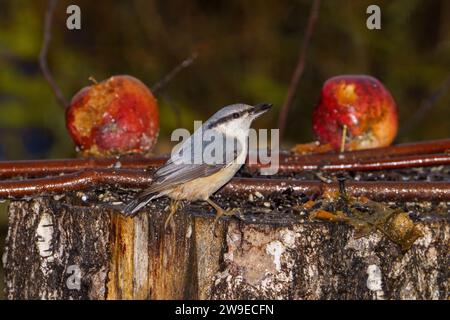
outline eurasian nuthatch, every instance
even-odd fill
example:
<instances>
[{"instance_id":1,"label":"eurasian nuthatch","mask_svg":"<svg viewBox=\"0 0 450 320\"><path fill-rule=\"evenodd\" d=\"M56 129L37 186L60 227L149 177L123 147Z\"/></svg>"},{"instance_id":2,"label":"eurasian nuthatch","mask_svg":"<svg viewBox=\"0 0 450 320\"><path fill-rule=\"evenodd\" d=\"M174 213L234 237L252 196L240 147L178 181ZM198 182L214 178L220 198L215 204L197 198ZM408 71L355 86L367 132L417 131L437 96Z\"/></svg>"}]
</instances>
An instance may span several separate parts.
<instances>
[{"instance_id":1,"label":"eurasian nuthatch","mask_svg":"<svg viewBox=\"0 0 450 320\"><path fill-rule=\"evenodd\" d=\"M216 219L225 214L233 214L235 210L226 211L210 199L210 196L223 186L231 179L244 163L247 156L249 131L252 121L271 108L271 104L262 103L254 106L243 104L235 104L227 106L218 111L210 118L187 139L172 152L171 158L155 172L151 185L128 204L124 208L125 215L134 215L151 200L164 196L171 198L174 202L171 212L166 221L166 225L170 218L176 210L178 201L183 200L193 201L198 200L207 201L217 212ZM205 140L205 136L214 137L215 146L213 160L205 158L205 152L211 142Z\"/></svg>"}]
</instances>

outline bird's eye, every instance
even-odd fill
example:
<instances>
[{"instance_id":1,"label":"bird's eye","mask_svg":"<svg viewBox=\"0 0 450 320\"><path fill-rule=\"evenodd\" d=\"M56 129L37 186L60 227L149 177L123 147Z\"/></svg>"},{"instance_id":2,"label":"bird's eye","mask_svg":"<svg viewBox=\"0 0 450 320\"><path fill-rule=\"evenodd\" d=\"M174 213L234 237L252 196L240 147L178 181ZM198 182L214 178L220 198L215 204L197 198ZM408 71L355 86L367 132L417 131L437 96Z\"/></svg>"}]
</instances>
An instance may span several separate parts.
<instances>
[{"instance_id":1,"label":"bird's eye","mask_svg":"<svg viewBox=\"0 0 450 320\"><path fill-rule=\"evenodd\" d=\"M236 119L240 117L239 113L233 113L233 115L232 115L234 119Z\"/></svg>"}]
</instances>

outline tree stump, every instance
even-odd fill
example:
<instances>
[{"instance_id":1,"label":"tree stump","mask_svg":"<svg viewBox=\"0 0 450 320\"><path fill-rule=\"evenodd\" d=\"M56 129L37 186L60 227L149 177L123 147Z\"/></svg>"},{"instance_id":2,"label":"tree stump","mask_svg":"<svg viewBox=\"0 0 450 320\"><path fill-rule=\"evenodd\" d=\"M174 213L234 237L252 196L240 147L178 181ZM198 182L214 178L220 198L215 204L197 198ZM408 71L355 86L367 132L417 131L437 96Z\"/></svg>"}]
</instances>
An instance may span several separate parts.
<instances>
[{"instance_id":1,"label":"tree stump","mask_svg":"<svg viewBox=\"0 0 450 320\"><path fill-rule=\"evenodd\" d=\"M449 273L449 245L450 231L448 217L422 219L419 223L423 234L407 252L378 232L356 239L353 227L342 223L313 221L299 218L301 214L276 214L263 203L255 204L254 195L237 195L231 200L216 196L220 204L226 202L244 207L266 207L265 213L251 213L243 220L228 218L220 221L214 234L212 228L214 218L212 210L204 204L186 204L175 216L168 229L163 230L169 201L162 199L155 201L134 218L126 218L108 208L86 203L86 198L106 199L112 195L109 191L92 191L11 201L9 208L9 227L3 259L6 277L6 294L9 299L448 299L450 282ZM130 197L133 192L124 190L121 196ZM286 195L278 194L269 199L282 199Z\"/></svg>"}]
</instances>

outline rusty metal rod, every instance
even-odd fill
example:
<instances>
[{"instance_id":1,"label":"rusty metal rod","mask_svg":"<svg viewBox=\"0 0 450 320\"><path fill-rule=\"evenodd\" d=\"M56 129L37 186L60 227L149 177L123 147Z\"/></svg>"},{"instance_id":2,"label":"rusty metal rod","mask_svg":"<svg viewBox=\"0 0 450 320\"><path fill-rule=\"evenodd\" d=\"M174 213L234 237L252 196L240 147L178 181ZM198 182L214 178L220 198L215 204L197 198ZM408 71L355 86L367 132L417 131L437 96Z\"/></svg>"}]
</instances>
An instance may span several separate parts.
<instances>
[{"instance_id":1,"label":"rusty metal rod","mask_svg":"<svg viewBox=\"0 0 450 320\"><path fill-rule=\"evenodd\" d=\"M368 171L385 170L407 168L444 165L450 165L450 154L431 154L429 155L421 155L399 156L391 158L380 159L346 160L326 162L305 162L295 161L280 163L279 168L279 172L299 172L307 170L334 171ZM255 167L249 166L250 169L259 169L260 166Z\"/></svg>"},{"instance_id":2,"label":"rusty metal rod","mask_svg":"<svg viewBox=\"0 0 450 320\"><path fill-rule=\"evenodd\" d=\"M374 149L353 151L338 154L327 154L295 155L285 152L280 152L280 171L296 170L314 170L319 168L323 170L330 170L334 167L338 170L345 170L351 161L355 161L355 166L348 170L363 170L372 167L368 170L395 168L428 165L447 164L446 155L433 155L427 158L426 154L431 154L450 150L450 139L412 143ZM43 176L74 172L86 169L104 169L117 167L126 168L145 168L159 166L168 160L167 155L153 158L135 157L113 158L84 158L72 159L38 160L0 161L0 177L6 178L16 176ZM395 157L419 154L418 156L404 159ZM361 162L368 158L371 159L359 166L356 161ZM371 166L371 160L383 158L387 160L374 161ZM380 165L385 161L385 166ZM390 164L389 160L396 164ZM393 157L397 159L388 159ZM358 169L358 166L364 168Z\"/></svg>"},{"instance_id":3,"label":"rusty metal rod","mask_svg":"<svg viewBox=\"0 0 450 320\"><path fill-rule=\"evenodd\" d=\"M75 190L79 190L110 185L117 187L130 187L143 188L151 183L151 174L142 171L130 170L98 169L100 170L88 170L64 175L32 179L0 181L0 198L22 197L48 193L62 193Z\"/></svg>"},{"instance_id":4,"label":"rusty metal rod","mask_svg":"<svg viewBox=\"0 0 450 320\"><path fill-rule=\"evenodd\" d=\"M292 153L285 156L285 161L295 161L296 158L299 161L309 162L332 161L362 159L376 159L400 156L420 154L424 155L424 154L447 153L450 151L450 139L443 139L439 140L424 141L394 145L386 147L361 150L349 151L342 153L324 153L316 154L296 155Z\"/></svg>"},{"instance_id":5,"label":"rusty metal rod","mask_svg":"<svg viewBox=\"0 0 450 320\"><path fill-rule=\"evenodd\" d=\"M446 201L450 200L450 182L423 182L365 181L349 181L345 183L346 193L351 196L364 196L376 201L389 200L416 201ZM282 192L291 188L294 194L319 195L325 193L334 193L339 192L339 182L327 183L320 181L306 181L279 179L262 179L240 178L235 178L221 190L225 193L248 193L257 191L263 194L268 194L276 192Z\"/></svg>"},{"instance_id":6,"label":"rusty metal rod","mask_svg":"<svg viewBox=\"0 0 450 320\"><path fill-rule=\"evenodd\" d=\"M13 198L60 193L77 190L83 190L111 186L117 188L121 187L132 188L144 188L152 182L151 173L138 170L120 169L103 169L101 170L90 170L58 176L23 180L14 180L0 181L0 198ZM346 190L349 195L358 196L365 196L374 200L401 200L408 201L417 200L450 201L450 182L389 182L346 182ZM239 178L233 178L220 192L226 194L245 193L257 191L266 195L275 192L281 192L290 188L297 194L317 195L327 192L336 192L340 189L337 183L328 184L321 181L303 181L283 179Z\"/></svg>"},{"instance_id":7,"label":"rusty metal rod","mask_svg":"<svg viewBox=\"0 0 450 320\"><path fill-rule=\"evenodd\" d=\"M14 161L0 162L0 177L4 178L8 178L16 176L29 177L34 177L54 175L58 175L62 173L70 173L85 170L98 170L115 168L138 169L154 168L163 164L168 159L164 157L157 157L155 158L128 158L118 159L114 158L92 159L41 160L27 161ZM286 157L280 159L279 172L298 172L308 170L335 171L370 171L441 165L450 165L450 154L427 154L423 155L411 155L382 159L343 160L329 161L305 161L297 158L290 161ZM251 171L265 167L259 163L257 164L246 164Z\"/></svg>"},{"instance_id":8,"label":"rusty metal rod","mask_svg":"<svg viewBox=\"0 0 450 320\"><path fill-rule=\"evenodd\" d=\"M36 160L2 161L0 163L0 177L5 178L17 176L38 176L57 175L63 173L70 173L88 169L106 169L117 168L138 169L142 169L160 166L169 158L165 157L154 157L150 158L138 157L126 157L122 158L88 158L66 159Z\"/></svg>"}]
</instances>

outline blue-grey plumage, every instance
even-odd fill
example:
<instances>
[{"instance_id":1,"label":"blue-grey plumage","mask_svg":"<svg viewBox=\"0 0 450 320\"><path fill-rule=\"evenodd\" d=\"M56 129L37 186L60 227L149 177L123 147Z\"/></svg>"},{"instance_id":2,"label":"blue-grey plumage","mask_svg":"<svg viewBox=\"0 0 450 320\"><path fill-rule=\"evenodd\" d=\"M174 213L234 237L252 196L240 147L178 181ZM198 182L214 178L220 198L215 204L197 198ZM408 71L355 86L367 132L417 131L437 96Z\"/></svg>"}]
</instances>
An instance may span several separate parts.
<instances>
[{"instance_id":1,"label":"blue-grey plumage","mask_svg":"<svg viewBox=\"0 0 450 320\"><path fill-rule=\"evenodd\" d=\"M217 112L210 118L185 141L173 151L170 159L155 172L152 184L132 201L125 206L124 213L128 215L134 215L150 201L163 196L167 196L175 201L184 200L203 200L208 202L217 210L219 215L223 214L223 210L208 198L228 182L235 174L246 160L248 149L248 136L251 122L270 108L271 104L262 103L254 106L243 104L234 104L223 108ZM212 136L222 138L227 140L219 155L215 154L214 162L204 160L204 151L212 141L205 141L204 136Z\"/></svg>"}]
</instances>

